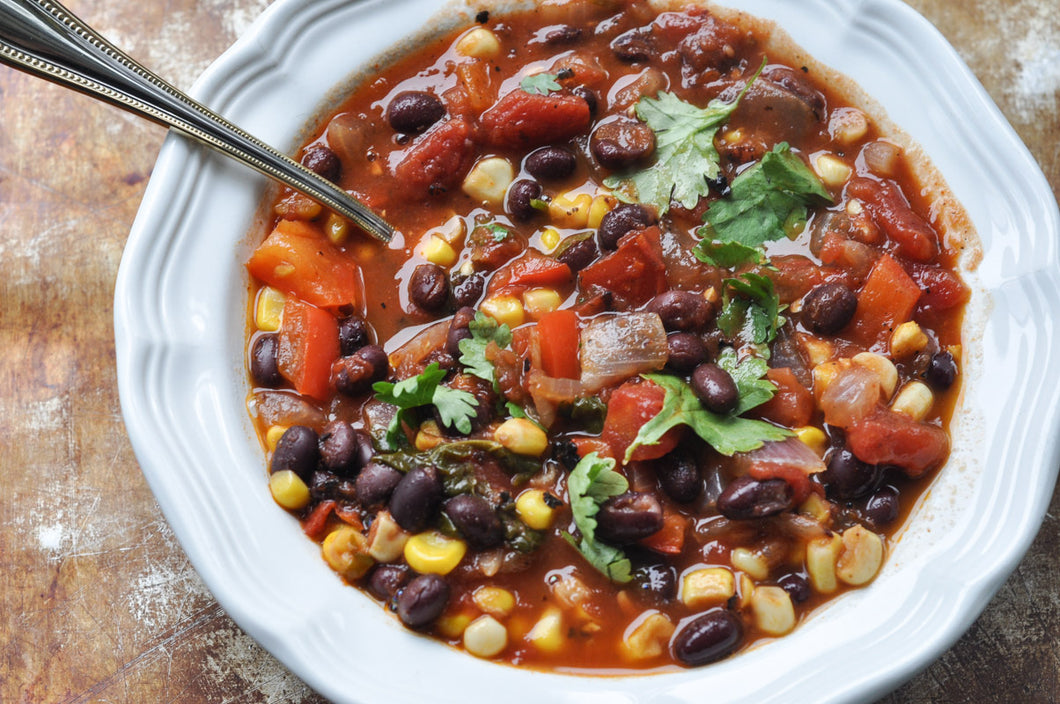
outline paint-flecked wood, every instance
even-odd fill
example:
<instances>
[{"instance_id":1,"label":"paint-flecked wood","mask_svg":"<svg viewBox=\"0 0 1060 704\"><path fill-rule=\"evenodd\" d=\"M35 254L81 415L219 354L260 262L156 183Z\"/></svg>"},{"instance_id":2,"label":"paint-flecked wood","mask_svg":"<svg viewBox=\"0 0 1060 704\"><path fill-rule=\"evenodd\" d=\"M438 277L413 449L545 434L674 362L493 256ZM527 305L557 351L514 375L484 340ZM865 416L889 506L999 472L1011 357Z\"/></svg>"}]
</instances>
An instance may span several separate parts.
<instances>
[{"instance_id":1,"label":"paint-flecked wood","mask_svg":"<svg viewBox=\"0 0 1060 704\"><path fill-rule=\"evenodd\" d=\"M318 702L323 701L233 624L204 588L160 513L133 457L121 419L115 379L112 315L113 284L123 246L164 134L160 128L24 75L0 67L0 702ZM882 701L918 704L1060 701L1060 498L1057 494L1031 551L967 634L927 670ZM1060 193L1060 12L1055 0L910 0L958 49L1040 162L1056 194ZM68 6L137 58L184 89L269 4L269 0L175 0L155 2L69 0Z\"/></svg>"}]
</instances>

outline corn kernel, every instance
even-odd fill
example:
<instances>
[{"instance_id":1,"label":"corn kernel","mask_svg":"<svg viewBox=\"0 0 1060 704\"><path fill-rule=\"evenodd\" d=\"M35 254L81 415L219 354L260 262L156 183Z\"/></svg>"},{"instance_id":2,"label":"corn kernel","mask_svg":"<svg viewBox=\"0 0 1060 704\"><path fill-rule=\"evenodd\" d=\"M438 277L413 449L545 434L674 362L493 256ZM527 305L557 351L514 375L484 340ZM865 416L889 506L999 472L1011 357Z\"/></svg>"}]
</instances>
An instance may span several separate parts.
<instances>
[{"instance_id":1,"label":"corn kernel","mask_svg":"<svg viewBox=\"0 0 1060 704\"><path fill-rule=\"evenodd\" d=\"M804 426L795 429L795 434L796 438L809 447L819 456L823 457L828 445L828 439L825 433L820 429L814 426Z\"/></svg>"},{"instance_id":2,"label":"corn kernel","mask_svg":"<svg viewBox=\"0 0 1060 704\"><path fill-rule=\"evenodd\" d=\"M472 58L489 59L499 55L501 48L500 43L496 35L489 30L481 27L476 27L468 32L456 42L455 51L459 55Z\"/></svg>"},{"instance_id":3,"label":"corn kernel","mask_svg":"<svg viewBox=\"0 0 1060 704\"><path fill-rule=\"evenodd\" d=\"M534 319L540 318L544 314L558 309L563 300L560 295L555 289L545 288L536 288L527 291L523 294L524 310Z\"/></svg>"},{"instance_id":4,"label":"corn kernel","mask_svg":"<svg viewBox=\"0 0 1060 704\"><path fill-rule=\"evenodd\" d=\"M892 357L901 359L910 356L924 349L929 344L929 339L916 321L908 321L896 327L891 336L890 343L890 352Z\"/></svg>"},{"instance_id":5,"label":"corn kernel","mask_svg":"<svg viewBox=\"0 0 1060 704\"><path fill-rule=\"evenodd\" d=\"M473 655L483 658L490 658L496 656L506 648L508 643L508 637L507 628L493 617L489 615L483 615L471 622L463 632L463 641L465 649Z\"/></svg>"},{"instance_id":6,"label":"corn kernel","mask_svg":"<svg viewBox=\"0 0 1060 704\"><path fill-rule=\"evenodd\" d=\"M807 498L798 508L798 513L811 517L819 523L824 524L831 520L831 504L819 495L811 492Z\"/></svg>"},{"instance_id":7,"label":"corn kernel","mask_svg":"<svg viewBox=\"0 0 1060 704\"><path fill-rule=\"evenodd\" d=\"M555 227L547 227L542 232L540 237L542 246L548 251L554 250L559 244L561 240L561 234Z\"/></svg>"},{"instance_id":8,"label":"corn kernel","mask_svg":"<svg viewBox=\"0 0 1060 704\"><path fill-rule=\"evenodd\" d=\"M499 587L489 586L484 586L477 589L472 595L472 599L476 606L484 612L501 619L510 615L515 606L515 597L511 591Z\"/></svg>"},{"instance_id":9,"label":"corn kernel","mask_svg":"<svg viewBox=\"0 0 1060 704\"><path fill-rule=\"evenodd\" d=\"M762 586L755 588L751 598L751 606L757 628L768 635L778 636L783 635L791 631L795 625L795 612L790 596L781 586Z\"/></svg>"},{"instance_id":10,"label":"corn kernel","mask_svg":"<svg viewBox=\"0 0 1060 704\"><path fill-rule=\"evenodd\" d=\"M842 549L838 557L835 571L839 580L851 586L861 586L872 580L880 569L883 557L883 547L882 538L858 524L844 531L842 538Z\"/></svg>"},{"instance_id":11,"label":"corn kernel","mask_svg":"<svg viewBox=\"0 0 1060 704\"><path fill-rule=\"evenodd\" d=\"M546 501L544 491L536 489L528 489L519 494L516 500L515 506L518 517L531 528L537 530L544 530L550 527L554 521L555 510Z\"/></svg>"},{"instance_id":12,"label":"corn kernel","mask_svg":"<svg viewBox=\"0 0 1060 704\"><path fill-rule=\"evenodd\" d=\"M813 390L818 399L835 379L842 368L842 364L836 361L816 365L812 370L813 382Z\"/></svg>"},{"instance_id":13,"label":"corn kernel","mask_svg":"<svg viewBox=\"0 0 1060 704\"><path fill-rule=\"evenodd\" d=\"M862 112L854 108L843 108L833 111L829 124L829 131L831 136L842 144L850 145L859 140L867 134L869 126L868 117Z\"/></svg>"},{"instance_id":14,"label":"corn kernel","mask_svg":"<svg viewBox=\"0 0 1060 704\"><path fill-rule=\"evenodd\" d=\"M451 538L436 530L430 530L409 537L405 544L403 554L410 567L421 574L431 573L442 575L448 574L458 565L465 555L467 547L465 541L455 538Z\"/></svg>"},{"instance_id":15,"label":"corn kernel","mask_svg":"<svg viewBox=\"0 0 1060 704\"><path fill-rule=\"evenodd\" d=\"M735 548L730 555L730 560L734 568L743 571L756 580L763 580L768 578L770 569L768 564L763 555L754 552L746 548Z\"/></svg>"},{"instance_id":16,"label":"corn kernel","mask_svg":"<svg viewBox=\"0 0 1060 704\"><path fill-rule=\"evenodd\" d=\"M816 538L807 543L806 554L806 566L811 584L817 593L829 594L835 591L838 587L836 575L836 561L843 544L839 535L833 534L827 537Z\"/></svg>"},{"instance_id":17,"label":"corn kernel","mask_svg":"<svg viewBox=\"0 0 1060 704\"><path fill-rule=\"evenodd\" d=\"M589 212L593 202L592 196L586 193L577 193L569 192L558 195L549 202L549 216L552 222L562 227L575 228L585 228L589 219Z\"/></svg>"},{"instance_id":18,"label":"corn kernel","mask_svg":"<svg viewBox=\"0 0 1060 704\"><path fill-rule=\"evenodd\" d=\"M512 296L506 295L501 295L488 298L481 303L480 308L481 312L495 319L498 323L505 324L512 328L517 327L525 322L525 311L522 301Z\"/></svg>"},{"instance_id":19,"label":"corn kernel","mask_svg":"<svg viewBox=\"0 0 1060 704\"><path fill-rule=\"evenodd\" d=\"M422 452L432 449L443 443L444 439L436 421L430 419L423 422L418 429L414 442L416 449Z\"/></svg>"},{"instance_id":20,"label":"corn kernel","mask_svg":"<svg viewBox=\"0 0 1060 704\"><path fill-rule=\"evenodd\" d=\"M548 441L546 433L529 419L523 418L511 418L502 423L494 432L494 440L513 453L526 456L538 457L547 449Z\"/></svg>"},{"instance_id":21,"label":"corn kernel","mask_svg":"<svg viewBox=\"0 0 1060 704\"><path fill-rule=\"evenodd\" d=\"M925 419L930 412L934 403L934 394L928 386L918 381L911 381L903 386L892 403L891 409L919 421Z\"/></svg>"},{"instance_id":22,"label":"corn kernel","mask_svg":"<svg viewBox=\"0 0 1060 704\"><path fill-rule=\"evenodd\" d=\"M670 639L675 631L675 627L671 620L663 614L658 612L650 612L638 620L628 629L620 645L623 655L630 660L645 660L658 657L666 651Z\"/></svg>"},{"instance_id":23,"label":"corn kernel","mask_svg":"<svg viewBox=\"0 0 1060 704\"><path fill-rule=\"evenodd\" d=\"M811 365L814 366L830 361L834 355L835 351L834 345L830 341L821 339L807 335L804 335L799 338L803 349Z\"/></svg>"},{"instance_id":24,"label":"corn kernel","mask_svg":"<svg viewBox=\"0 0 1060 704\"><path fill-rule=\"evenodd\" d=\"M265 434L266 447L269 452L274 452L280 439L289 426L275 425L269 427Z\"/></svg>"},{"instance_id":25,"label":"corn kernel","mask_svg":"<svg viewBox=\"0 0 1060 704\"><path fill-rule=\"evenodd\" d=\"M309 490L304 481L294 472L290 470L282 470L271 475L269 479L269 487L275 501L285 509L294 510L300 509L306 506L310 500Z\"/></svg>"},{"instance_id":26,"label":"corn kernel","mask_svg":"<svg viewBox=\"0 0 1060 704\"><path fill-rule=\"evenodd\" d=\"M558 652L566 643L562 612L557 607L548 607L526 635L527 641L540 651L551 653Z\"/></svg>"},{"instance_id":27,"label":"corn kernel","mask_svg":"<svg viewBox=\"0 0 1060 704\"><path fill-rule=\"evenodd\" d=\"M444 614L435 621L434 628L443 636L447 638L453 639L462 637L465 630L472 620L472 615L463 612L453 614Z\"/></svg>"},{"instance_id":28,"label":"corn kernel","mask_svg":"<svg viewBox=\"0 0 1060 704\"><path fill-rule=\"evenodd\" d=\"M280 329L282 322L282 314L287 296L278 290L268 286L264 286L260 290L257 297L255 313L255 325L259 330L267 332L274 332Z\"/></svg>"},{"instance_id":29,"label":"corn kernel","mask_svg":"<svg viewBox=\"0 0 1060 704\"><path fill-rule=\"evenodd\" d=\"M718 567L696 569L688 572L683 577L681 585L680 598L686 606L695 609L724 602L733 596L736 590L735 577L730 570Z\"/></svg>"},{"instance_id":30,"label":"corn kernel","mask_svg":"<svg viewBox=\"0 0 1060 704\"><path fill-rule=\"evenodd\" d=\"M818 156L813 162L814 170L825 185L832 188L839 188L848 180L852 172L851 168L844 162L833 154L826 153Z\"/></svg>"},{"instance_id":31,"label":"corn kernel","mask_svg":"<svg viewBox=\"0 0 1060 704\"><path fill-rule=\"evenodd\" d=\"M744 609L750 605L750 600L755 588L754 582L749 576L744 573L739 573L738 578L737 608Z\"/></svg>"},{"instance_id":32,"label":"corn kernel","mask_svg":"<svg viewBox=\"0 0 1060 704\"><path fill-rule=\"evenodd\" d=\"M437 235L431 235L427 240L423 248L422 254L427 261L444 268L450 267L457 262L458 256L452 245Z\"/></svg>"},{"instance_id":33,"label":"corn kernel","mask_svg":"<svg viewBox=\"0 0 1060 704\"><path fill-rule=\"evenodd\" d=\"M371 568L374 562L367 550L367 539L362 533L351 526L343 525L327 535L322 544L322 556L332 569L345 578L352 581L361 577Z\"/></svg>"},{"instance_id":34,"label":"corn kernel","mask_svg":"<svg viewBox=\"0 0 1060 704\"><path fill-rule=\"evenodd\" d=\"M588 215L587 226L593 229L598 229L604 216L617 205L618 201L614 196L601 194L594 197L591 204Z\"/></svg>"},{"instance_id":35,"label":"corn kernel","mask_svg":"<svg viewBox=\"0 0 1060 704\"><path fill-rule=\"evenodd\" d=\"M345 243L349 235L349 223L343 218L331 212L328 217L324 229L328 240L337 245Z\"/></svg>"},{"instance_id":36,"label":"corn kernel","mask_svg":"<svg viewBox=\"0 0 1060 704\"><path fill-rule=\"evenodd\" d=\"M466 233L466 225L462 217L455 214L440 226L431 230L429 234L438 237L447 243L456 247L461 246L464 240Z\"/></svg>"},{"instance_id":37,"label":"corn kernel","mask_svg":"<svg viewBox=\"0 0 1060 704\"><path fill-rule=\"evenodd\" d=\"M861 352L853 357L852 361L875 372L880 382L881 391L886 398L890 398L894 392L898 381L898 372L893 362L883 355L869 352Z\"/></svg>"},{"instance_id":38,"label":"corn kernel","mask_svg":"<svg viewBox=\"0 0 1060 704\"><path fill-rule=\"evenodd\" d=\"M515 172L510 162L502 157L488 157L477 162L465 178L462 185L462 190L471 197L494 206L498 206L503 202L508 187L515 178Z\"/></svg>"},{"instance_id":39,"label":"corn kernel","mask_svg":"<svg viewBox=\"0 0 1060 704\"><path fill-rule=\"evenodd\" d=\"M405 545L410 537L408 533L404 531L388 511L384 510L378 512L369 530L368 537L368 551L372 558L379 562L388 563L397 561L403 554Z\"/></svg>"}]
</instances>

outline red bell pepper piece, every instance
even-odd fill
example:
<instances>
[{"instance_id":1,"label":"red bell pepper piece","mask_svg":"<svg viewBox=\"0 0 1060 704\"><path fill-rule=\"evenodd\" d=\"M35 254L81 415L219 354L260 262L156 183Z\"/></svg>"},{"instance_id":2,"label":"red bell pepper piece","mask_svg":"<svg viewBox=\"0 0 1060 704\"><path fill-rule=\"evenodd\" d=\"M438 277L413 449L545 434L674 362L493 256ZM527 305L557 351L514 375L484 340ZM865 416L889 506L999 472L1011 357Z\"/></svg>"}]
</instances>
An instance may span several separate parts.
<instances>
[{"instance_id":1,"label":"red bell pepper piece","mask_svg":"<svg viewBox=\"0 0 1060 704\"><path fill-rule=\"evenodd\" d=\"M628 448L634 441L641 427L657 415L662 409L665 393L663 388L649 381L630 380L624 383L613 392L608 403L601 439L609 444L615 457L623 458ZM677 426L667 431L656 444L639 446L632 454L631 460L638 461L660 458L673 450L683 437L684 426Z\"/></svg>"},{"instance_id":2,"label":"red bell pepper piece","mask_svg":"<svg viewBox=\"0 0 1060 704\"><path fill-rule=\"evenodd\" d=\"M901 265L888 254L884 254L875 264L858 296L857 308L852 322L854 337L868 346L885 340L897 326L911 319L922 291Z\"/></svg>"},{"instance_id":3,"label":"red bell pepper piece","mask_svg":"<svg viewBox=\"0 0 1060 704\"><path fill-rule=\"evenodd\" d=\"M597 285L624 299L631 306L638 307L667 289L666 270L658 245L658 229L653 227L640 232L632 233L622 238L616 251L598 260L580 272L582 286Z\"/></svg>"},{"instance_id":4,"label":"red bell pepper piece","mask_svg":"<svg viewBox=\"0 0 1060 704\"><path fill-rule=\"evenodd\" d=\"M337 319L330 313L294 298L288 298L284 305L283 322L278 335L278 348L277 361L280 372L295 388L299 393L321 401L326 401L330 396L330 375L332 363L340 357L340 348Z\"/></svg>"},{"instance_id":5,"label":"red bell pepper piece","mask_svg":"<svg viewBox=\"0 0 1060 704\"><path fill-rule=\"evenodd\" d=\"M270 286L316 306L333 307L357 303L359 288L359 267L326 239L317 226L301 221L281 220L273 231L254 252L247 263L247 268L252 275Z\"/></svg>"},{"instance_id":6,"label":"red bell pepper piece","mask_svg":"<svg viewBox=\"0 0 1060 704\"><path fill-rule=\"evenodd\" d=\"M580 336L577 317L573 310L563 309L545 314L538 323L538 332L543 371L550 377L576 379L580 378L581 368L579 357Z\"/></svg>"}]
</instances>

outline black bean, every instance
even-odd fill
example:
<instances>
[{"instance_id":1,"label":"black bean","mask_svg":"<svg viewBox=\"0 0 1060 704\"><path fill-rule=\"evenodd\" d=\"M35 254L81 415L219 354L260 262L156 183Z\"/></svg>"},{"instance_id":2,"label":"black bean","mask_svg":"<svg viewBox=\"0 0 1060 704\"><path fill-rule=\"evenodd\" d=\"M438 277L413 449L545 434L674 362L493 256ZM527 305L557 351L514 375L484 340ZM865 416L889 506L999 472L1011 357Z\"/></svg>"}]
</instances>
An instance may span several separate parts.
<instances>
[{"instance_id":1,"label":"black bean","mask_svg":"<svg viewBox=\"0 0 1060 704\"><path fill-rule=\"evenodd\" d=\"M314 145L305 151L301 159L302 165L327 180L336 183L340 180L342 167L341 161L335 152L323 145Z\"/></svg>"},{"instance_id":2,"label":"black bean","mask_svg":"<svg viewBox=\"0 0 1060 704\"><path fill-rule=\"evenodd\" d=\"M790 573L778 579L778 585L782 587L789 595L793 603L798 604L806 601L812 594L811 588L809 582L805 576L797 573Z\"/></svg>"},{"instance_id":3,"label":"black bean","mask_svg":"<svg viewBox=\"0 0 1060 704\"><path fill-rule=\"evenodd\" d=\"M688 374L707 359L708 351L701 338L693 333L681 332L669 335L667 339L668 349L668 355L667 366L681 374Z\"/></svg>"},{"instance_id":4,"label":"black bean","mask_svg":"<svg viewBox=\"0 0 1060 704\"><path fill-rule=\"evenodd\" d=\"M743 638L743 629L741 621L736 615L724 608L716 608L693 618L682 625L674 635L671 644L671 652L676 659L689 666L699 666L711 663L726 657L736 650Z\"/></svg>"},{"instance_id":5,"label":"black bean","mask_svg":"<svg viewBox=\"0 0 1060 704\"><path fill-rule=\"evenodd\" d=\"M840 283L824 283L814 287L803 297L802 316L808 327L813 331L824 334L833 334L843 329L853 319L857 306L857 297L849 288Z\"/></svg>"},{"instance_id":6,"label":"black bean","mask_svg":"<svg viewBox=\"0 0 1060 704\"><path fill-rule=\"evenodd\" d=\"M714 363L705 363L696 367L691 376L691 387L706 409L717 414L727 414L735 410L739 402L739 392L735 382L729 373Z\"/></svg>"},{"instance_id":7,"label":"black bean","mask_svg":"<svg viewBox=\"0 0 1060 704\"><path fill-rule=\"evenodd\" d=\"M475 310L468 305L457 310L450 323L447 334L445 349L448 353L456 359L459 359L462 353L459 347L460 341L473 338L469 327L470 323L475 317Z\"/></svg>"},{"instance_id":8,"label":"black bean","mask_svg":"<svg viewBox=\"0 0 1060 704\"><path fill-rule=\"evenodd\" d=\"M409 569L403 565L391 564L378 564L371 571L367 580L367 587L370 592L379 599L388 603L392 601L409 579Z\"/></svg>"},{"instance_id":9,"label":"black bean","mask_svg":"<svg viewBox=\"0 0 1060 704\"><path fill-rule=\"evenodd\" d=\"M621 170L633 167L648 159L654 153L655 143L655 134L649 126L641 122L623 118L602 124L594 130L590 138L590 150L599 165L610 170Z\"/></svg>"},{"instance_id":10,"label":"black bean","mask_svg":"<svg viewBox=\"0 0 1060 704\"><path fill-rule=\"evenodd\" d=\"M355 487L352 481L340 477L331 471L321 470L313 473L309 485L311 498L316 501L333 500L345 502L352 502L356 500L356 494Z\"/></svg>"},{"instance_id":11,"label":"black bean","mask_svg":"<svg viewBox=\"0 0 1060 704\"><path fill-rule=\"evenodd\" d=\"M442 614L448 604L450 592L449 584L440 576L435 574L423 574L415 577L399 592L396 598L397 612L400 619L409 628L418 629L428 626Z\"/></svg>"},{"instance_id":12,"label":"black bean","mask_svg":"<svg viewBox=\"0 0 1060 704\"><path fill-rule=\"evenodd\" d=\"M575 235L567 238L559 247L563 248L555 254L557 260L568 265L572 272L580 271L595 261L599 255L599 251L595 242L591 237L581 237Z\"/></svg>"},{"instance_id":13,"label":"black bean","mask_svg":"<svg viewBox=\"0 0 1060 704\"><path fill-rule=\"evenodd\" d=\"M887 485L880 488L867 499L863 513L865 517L873 526L880 528L890 525L898 518L900 506L898 489Z\"/></svg>"},{"instance_id":14,"label":"black bean","mask_svg":"<svg viewBox=\"0 0 1060 704\"><path fill-rule=\"evenodd\" d=\"M540 212L533 206L532 201L541 199L542 193L542 187L537 181L526 179L521 179L512 183L508 190L506 198L506 210L515 220L525 222L532 218Z\"/></svg>"},{"instance_id":15,"label":"black bean","mask_svg":"<svg viewBox=\"0 0 1060 704\"><path fill-rule=\"evenodd\" d=\"M398 132L409 134L422 132L439 120L445 113L445 107L439 98L430 93L419 91L405 91L395 96L388 105L386 111L386 118L391 127Z\"/></svg>"},{"instance_id":16,"label":"black bean","mask_svg":"<svg viewBox=\"0 0 1060 704\"><path fill-rule=\"evenodd\" d=\"M364 318L358 314L353 315L339 319L338 323L339 331L340 350L343 356L348 356L353 354L358 350L371 342L368 324Z\"/></svg>"},{"instance_id":17,"label":"black bean","mask_svg":"<svg viewBox=\"0 0 1060 704\"><path fill-rule=\"evenodd\" d=\"M251 352L250 366L252 378L257 385L269 387L275 387L283 383L283 378L279 371L278 364L278 336L274 333L265 333L257 337L254 341Z\"/></svg>"},{"instance_id":18,"label":"black bean","mask_svg":"<svg viewBox=\"0 0 1060 704\"><path fill-rule=\"evenodd\" d=\"M605 214L601 220L597 235L600 246L603 250L613 250L617 248L618 242L621 238L630 232L646 228L656 222L654 215L644 206L637 204L621 204Z\"/></svg>"},{"instance_id":19,"label":"black bean","mask_svg":"<svg viewBox=\"0 0 1060 704\"><path fill-rule=\"evenodd\" d=\"M549 29L545 34L543 40L545 44L553 46L573 43L581 37L583 30L579 27L564 24Z\"/></svg>"},{"instance_id":20,"label":"black bean","mask_svg":"<svg viewBox=\"0 0 1060 704\"><path fill-rule=\"evenodd\" d=\"M306 426L294 425L286 429L278 442L270 463L270 471L274 473L285 470L291 470L308 483L319 462L318 436L314 430Z\"/></svg>"},{"instance_id":21,"label":"black bean","mask_svg":"<svg viewBox=\"0 0 1060 704\"><path fill-rule=\"evenodd\" d=\"M390 497L388 508L395 521L405 530L415 533L424 530L434 517L443 497L443 486L437 470L432 466L420 466L412 469L402 477Z\"/></svg>"},{"instance_id":22,"label":"black bean","mask_svg":"<svg viewBox=\"0 0 1060 704\"><path fill-rule=\"evenodd\" d=\"M670 289L656 296L645 307L646 311L658 314L667 330L693 331L703 329L711 320L713 316L713 307L702 295L687 291L675 289Z\"/></svg>"},{"instance_id":23,"label":"black bean","mask_svg":"<svg viewBox=\"0 0 1060 704\"><path fill-rule=\"evenodd\" d=\"M378 462L369 462L358 475L355 484L355 488L358 502L365 508L377 508L386 504L389 500L395 488L405 475L392 467Z\"/></svg>"},{"instance_id":24,"label":"black bean","mask_svg":"<svg viewBox=\"0 0 1060 704\"><path fill-rule=\"evenodd\" d=\"M425 263L417 266L410 277L409 286L409 297L413 304L426 311L436 311L445 305L449 296L449 283L446 271L439 265L432 263Z\"/></svg>"},{"instance_id":25,"label":"black bean","mask_svg":"<svg viewBox=\"0 0 1060 704\"><path fill-rule=\"evenodd\" d=\"M649 33L643 29L637 28L628 31L618 36L611 42L610 47L617 57L622 61L631 63L647 61L653 52Z\"/></svg>"},{"instance_id":26,"label":"black bean","mask_svg":"<svg viewBox=\"0 0 1060 704\"><path fill-rule=\"evenodd\" d=\"M791 508L795 505L793 488L783 479L756 480L748 476L741 476L730 482L717 498L717 509L725 517L734 520L743 520L756 519L774 515Z\"/></svg>"},{"instance_id":27,"label":"black bean","mask_svg":"<svg viewBox=\"0 0 1060 704\"><path fill-rule=\"evenodd\" d=\"M639 588L654 601L658 603L663 603L671 601L677 596L677 572L674 566L662 564L652 564L638 569L634 574L634 578Z\"/></svg>"},{"instance_id":28,"label":"black bean","mask_svg":"<svg viewBox=\"0 0 1060 704\"><path fill-rule=\"evenodd\" d=\"M598 537L607 542L622 544L630 543L651 536L663 527L663 512L661 504L654 495L640 492L628 492L609 499L602 504L596 516Z\"/></svg>"},{"instance_id":29,"label":"black bean","mask_svg":"<svg viewBox=\"0 0 1060 704\"><path fill-rule=\"evenodd\" d=\"M826 470L817 475L825 485L828 494L834 498L845 500L854 499L867 493L873 489L880 475L880 470L878 466L868 464L860 460L848 448L842 447L834 450L828 460Z\"/></svg>"},{"instance_id":30,"label":"black bean","mask_svg":"<svg viewBox=\"0 0 1060 704\"><path fill-rule=\"evenodd\" d=\"M476 549L488 549L501 544L504 540L505 534L503 526L495 511L485 499L476 495L460 494L447 500L444 505L444 510L454 525L470 546Z\"/></svg>"},{"instance_id":31,"label":"black bean","mask_svg":"<svg viewBox=\"0 0 1060 704\"><path fill-rule=\"evenodd\" d=\"M653 466L659 484L668 497L679 503L688 503L696 499L702 491L703 484L698 465L691 456L684 452L676 451L654 461Z\"/></svg>"},{"instance_id":32,"label":"black bean","mask_svg":"<svg viewBox=\"0 0 1060 704\"><path fill-rule=\"evenodd\" d=\"M356 396L366 393L371 390L371 385L375 382L384 380L389 372L389 360L383 348L378 345L366 345L358 350L352 355L340 358L334 377L336 387L341 393L351 396Z\"/></svg>"},{"instance_id":33,"label":"black bean","mask_svg":"<svg viewBox=\"0 0 1060 704\"><path fill-rule=\"evenodd\" d=\"M453 298L458 306L473 306L480 300L485 288L485 278L482 274L474 273L454 284L452 288Z\"/></svg>"},{"instance_id":34,"label":"black bean","mask_svg":"<svg viewBox=\"0 0 1060 704\"><path fill-rule=\"evenodd\" d=\"M947 389L955 382L958 372L958 368L955 360L952 354L948 351L940 351L932 356L926 372L926 378L929 384L934 387L941 390Z\"/></svg>"},{"instance_id":35,"label":"black bean","mask_svg":"<svg viewBox=\"0 0 1060 704\"><path fill-rule=\"evenodd\" d=\"M325 467L342 476L352 476L370 459L372 451L371 440L365 432L356 430L346 421L336 420L326 425L320 437L320 452L322 461Z\"/></svg>"},{"instance_id":36,"label":"black bean","mask_svg":"<svg viewBox=\"0 0 1060 704\"><path fill-rule=\"evenodd\" d=\"M545 146L531 153L525 160L524 165L527 171L536 178L542 180L558 180L570 176L576 168L576 157L572 152L565 148L554 146Z\"/></svg>"},{"instance_id":37,"label":"black bean","mask_svg":"<svg viewBox=\"0 0 1060 704\"><path fill-rule=\"evenodd\" d=\"M572 94L582 98L588 105L591 117L596 115L598 104L598 98L595 92L586 86L582 85L583 86L577 86L571 89Z\"/></svg>"}]
</instances>

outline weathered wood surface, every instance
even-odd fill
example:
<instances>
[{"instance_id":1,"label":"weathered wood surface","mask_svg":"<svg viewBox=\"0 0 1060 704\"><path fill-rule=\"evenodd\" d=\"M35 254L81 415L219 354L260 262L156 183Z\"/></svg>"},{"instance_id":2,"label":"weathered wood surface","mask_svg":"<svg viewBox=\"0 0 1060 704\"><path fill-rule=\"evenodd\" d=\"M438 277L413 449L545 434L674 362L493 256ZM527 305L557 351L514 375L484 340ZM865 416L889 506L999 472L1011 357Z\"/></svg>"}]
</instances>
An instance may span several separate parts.
<instances>
[{"instance_id":1,"label":"weathered wood surface","mask_svg":"<svg viewBox=\"0 0 1060 704\"><path fill-rule=\"evenodd\" d=\"M160 128L24 75L0 68L0 613L0 702L320 702L320 698L245 635L221 610L196 575L159 512L133 457L121 420L115 380L111 298L119 257L164 134ZM922 674L882 701L923 703L1060 701L1060 498L1058 492L1031 551L967 635ZM1055 194L1060 194L1060 9L1055 0L910 0L958 49L1043 166ZM121 0L68 0L69 7L140 60L184 89L269 4L269 0L170 0L164 3Z\"/></svg>"}]
</instances>

